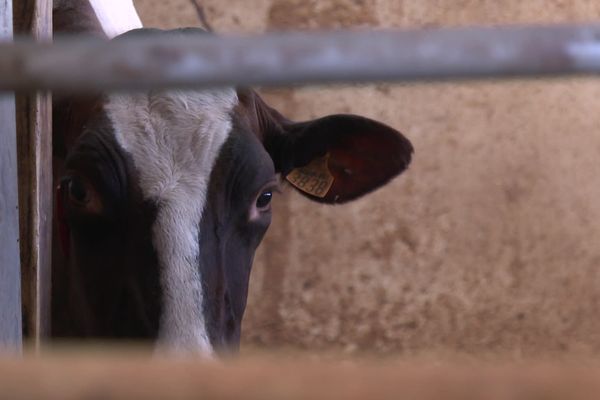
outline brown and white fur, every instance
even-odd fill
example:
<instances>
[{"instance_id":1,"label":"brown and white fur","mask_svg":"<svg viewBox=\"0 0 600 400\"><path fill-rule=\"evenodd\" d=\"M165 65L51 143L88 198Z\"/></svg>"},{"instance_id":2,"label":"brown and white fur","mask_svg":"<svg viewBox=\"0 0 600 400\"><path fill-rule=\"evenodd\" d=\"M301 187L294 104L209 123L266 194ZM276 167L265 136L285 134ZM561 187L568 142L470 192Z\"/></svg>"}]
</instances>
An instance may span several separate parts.
<instances>
[{"instance_id":1,"label":"brown and white fur","mask_svg":"<svg viewBox=\"0 0 600 400\"><path fill-rule=\"evenodd\" d=\"M265 104L255 91L239 88L213 90L152 90L129 93L98 93L83 97L57 97L54 104L55 175L57 180L53 274L52 331L55 337L107 339L145 339L154 341L163 350L209 354L238 348L253 255L271 221L270 199L280 177L327 154L329 171L335 180L324 198L298 189L309 200L330 204L351 201L381 186L407 168L413 151L410 142L394 129L375 121L354 115L334 115L297 124ZM109 38L142 26L130 0L58 0L54 10L57 32L91 33ZM138 30L135 34L182 36L206 34L198 29L170 31Z\"/></svg>"}]
</instances>

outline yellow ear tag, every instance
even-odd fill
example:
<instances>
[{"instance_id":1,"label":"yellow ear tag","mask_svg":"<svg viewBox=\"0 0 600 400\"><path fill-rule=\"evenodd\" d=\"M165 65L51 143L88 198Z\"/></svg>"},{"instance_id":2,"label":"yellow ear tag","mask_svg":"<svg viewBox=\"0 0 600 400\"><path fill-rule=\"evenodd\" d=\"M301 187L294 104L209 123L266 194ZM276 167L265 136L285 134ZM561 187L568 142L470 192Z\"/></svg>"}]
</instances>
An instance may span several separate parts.
<instances>
[{"instance_id":1,"label":"yellow ear tag","mask_svg":"<svg viewBox=\"0 0 600 400\"><path fill-rule=\"evenodd\" d=\"M322 198L326 196L334 181L334 177L329 170L328 165L329 153L328 153L322 157L315 159L305 166L293 170L285 177L289 182L298 189L304 192L317 197Z\"/></svg>"}]
</instances>

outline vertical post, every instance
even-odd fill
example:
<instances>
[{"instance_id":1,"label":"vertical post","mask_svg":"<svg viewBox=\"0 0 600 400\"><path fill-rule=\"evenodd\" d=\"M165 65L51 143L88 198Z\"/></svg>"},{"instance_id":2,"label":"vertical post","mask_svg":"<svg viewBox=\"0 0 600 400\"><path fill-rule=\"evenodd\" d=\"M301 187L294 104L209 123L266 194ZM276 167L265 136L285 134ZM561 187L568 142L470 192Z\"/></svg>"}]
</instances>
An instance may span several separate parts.
<instances>
[{"instance_id":1,"label":"vertical post","mask_svg":"<svg viewBox=\"0 0 600 400\"><path fill-rule=\"evenodd\" d=\"M51 249L52 219L52 168L51 97L49 93L37 93L35 94L19 94L16 99L17 115L17 135L18 153L21 238L22 286L22 296L25 333L39 347L40 341L49 334L50 322ZM14 23L15 33L31 36L38 40L49 41L52 36L52 0L19 0L14 3Z\"/></svg>"},{"instance_id":2,"label":"vertical post","mask_svg":"<svg viewBox=\"0 0 600 400\"><path fill-rule=\"evenodd\" d=\"M11 349L20 350L22 341L21 332L21 310L19 236L18 203L17 174L17 156L15 114L15 99L13 93L1 93L0 98L0 346L1 350ZM12 0L0 0L0 40L11 40L13 31L12 16Z\"/></svg>"}]
</instances>

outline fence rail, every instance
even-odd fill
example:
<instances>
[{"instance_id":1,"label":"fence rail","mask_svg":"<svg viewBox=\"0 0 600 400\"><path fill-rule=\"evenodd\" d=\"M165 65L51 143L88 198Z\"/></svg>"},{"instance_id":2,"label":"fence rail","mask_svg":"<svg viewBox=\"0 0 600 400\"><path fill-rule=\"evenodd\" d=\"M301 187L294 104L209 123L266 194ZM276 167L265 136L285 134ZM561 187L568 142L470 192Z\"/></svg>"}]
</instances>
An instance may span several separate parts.
<instances>
[{"instance_id":1,"label":"fence rail","mask_svg":"<svg viewBox=\"0 0 600 400\"><path fill-rule=\"evenodd\" d=\"M0 90L35 90L39 89L77 91L163 87L200 87L226 85L271 85L337 82L397 81L511 77L518 76L595 74L600 72L600 24L586 25L522 26L487 28L463 28L403 31L271 33L259 36L240 37L201 35L194 37L148 37L141 35L110 43L91 39L57 39L54 45L22 41L15 44L0 44Z\"/></svg>"},{"instance_id":2,"label":"fence rail","mask_svg":"<svg viewBox=\"0 0 600 400\"><path fill-rule=\"evenodd\" d=\"M529 363L491 365L485 363L468 365L449 362L432 364L421 362L365 362L350 360L344 363L307 361L301 357L282 359L271 356L267 358L245 358L223 362L205 362L189 359L153 359L133 355L122 349L117 357L115 350L99 354L79 351L78 355L30 358L19 360L0 359L0 397L8 399L31 399L38 398L62 400L79 399L263 399L395 399L402 398L418 400L456 399L507 400L552 399L587 400L597 399L600 391L600 370L597 365L574 363L569 365Z\"/></svg>"}]
</instances>

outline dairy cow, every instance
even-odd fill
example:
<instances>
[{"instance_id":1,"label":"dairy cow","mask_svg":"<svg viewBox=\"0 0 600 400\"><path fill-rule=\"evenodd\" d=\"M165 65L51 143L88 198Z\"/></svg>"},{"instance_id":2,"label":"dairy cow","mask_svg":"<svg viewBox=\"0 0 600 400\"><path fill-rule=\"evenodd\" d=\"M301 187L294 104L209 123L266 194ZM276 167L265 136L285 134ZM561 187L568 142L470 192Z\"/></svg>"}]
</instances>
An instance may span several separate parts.
<instances>
[{"instance_id":1,"label":"dairy cow","mask_svg":"<svg viewBox=\"0 0 600 400\"><path fill-rule=\"evenodd\" d=\"M233 87L216 90L154 90L126 93L100 93L76 97L55 97L53 130L56 194L52 291L52 336L61 338L142 339L154 341L159 349L210 354L238 348L253 255L271 221L271 199L281 180L312 202L338 204L354 200L386 184L408 167L413 149L410 142L396 130L377 121L354 115L331 115L304 122L293 122L268 105L251 89ZM54 7L55 31L101 35L109 38L121 34L173 35L202 35L199 29L167 31L143 30L132 4L124 0L56 0Z\"/></svg>"}]
</instances>

